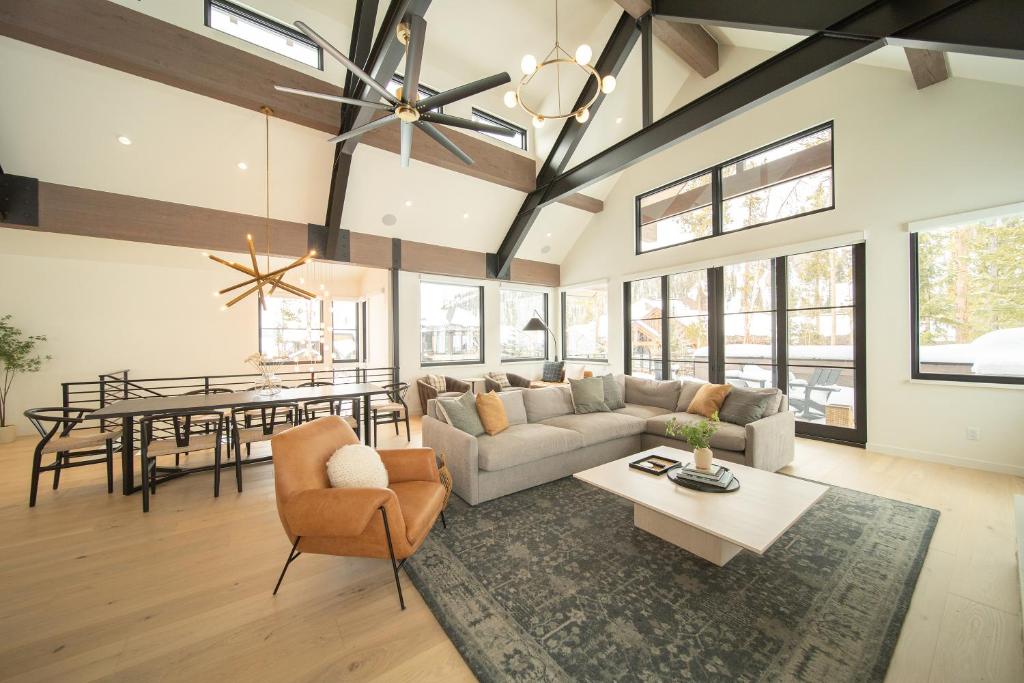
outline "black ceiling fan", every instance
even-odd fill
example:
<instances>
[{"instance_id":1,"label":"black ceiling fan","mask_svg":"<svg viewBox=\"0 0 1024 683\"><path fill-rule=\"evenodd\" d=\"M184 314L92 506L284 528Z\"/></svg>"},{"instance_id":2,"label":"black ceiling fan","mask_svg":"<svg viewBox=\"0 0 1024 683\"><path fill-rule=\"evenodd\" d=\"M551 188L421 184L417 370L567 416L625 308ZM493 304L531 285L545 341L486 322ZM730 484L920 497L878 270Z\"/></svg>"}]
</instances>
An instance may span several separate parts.
<instances>
[{"instance_id":1,"label":"black ceiling fan","mask_svg":"<svg viewBox=\"0 0 1024 683\"><path fill-rule=\"evenodd\" d=\"M328 142L335 143L352 138L395 121L401 124L401 166L407 167L410 160L414 125L419 128L467 165L474 161L433 124L440 124L494 134L507 135L509 131L505 128L433 111L438 108L510 82L510 75L505 71L419 100L419 84L427 22L422 16L411 14L397 28L398 38L406 47L406 70L403 87L394 95L302 21L295 21L295 26L382 98L385 102L356 99L280 86L274 86L280 91L390 112L364 125L331 138Z\"/></svg>"}]
</instances>

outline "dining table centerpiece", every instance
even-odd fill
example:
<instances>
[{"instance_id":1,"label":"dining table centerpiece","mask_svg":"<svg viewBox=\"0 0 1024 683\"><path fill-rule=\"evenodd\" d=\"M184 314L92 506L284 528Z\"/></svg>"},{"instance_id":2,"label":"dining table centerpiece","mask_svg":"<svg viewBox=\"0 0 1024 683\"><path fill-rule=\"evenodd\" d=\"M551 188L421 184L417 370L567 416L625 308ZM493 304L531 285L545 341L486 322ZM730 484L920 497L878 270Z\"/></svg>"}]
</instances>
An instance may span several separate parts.
<instances>
[{"instance_id":1,"label":"dining table centerpiece","mask_svg":"<svg viewBox=\"0 0 1024 683\"><path fill-rule=\"evenodd\" d=\"M253 382L253 389L261 395L268 396L272 396L280 393L282 386L282 382L273 371L270 358L262 353L254 353L244 360L245 362L255 368L260 376Z\"/></svg>"}]
</instances>

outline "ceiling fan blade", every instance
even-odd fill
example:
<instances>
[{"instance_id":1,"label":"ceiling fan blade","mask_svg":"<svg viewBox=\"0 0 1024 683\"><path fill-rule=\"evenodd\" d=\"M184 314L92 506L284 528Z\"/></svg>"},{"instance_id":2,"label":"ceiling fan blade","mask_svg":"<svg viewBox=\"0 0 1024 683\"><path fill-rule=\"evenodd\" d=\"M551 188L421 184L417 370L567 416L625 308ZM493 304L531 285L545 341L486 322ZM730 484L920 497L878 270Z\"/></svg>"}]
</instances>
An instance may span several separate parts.
<instances>
[{"instance_id":1,"label":"ceiling fan blade","mask_svg":"<svg viewBox=\"0 0 1024 683\"><path fill-rule=\"evenodd\" d=\"M401 124L401 167L408 167L410 162L413 137L413 123L404 121Z\"/></svg>"},{"instance_id":2,"label":"ceiling fan blade","mask_svg":"<svg viewBox=\"0 0 1024 683\"><path fill-rule=\"evenodd\" d=\"M411 14L408 18L410 29L410 38L407 46L405 74L403 92L403 98L410 103L415 103L418 99L418 92L425 39L426 25L425 19L419 15Z\"/></svg>"},{"instance_id":3,"label":"ceiling fan blade","mask_svg":"<svg viewBox=\"0 0 1024 683\"><path fill-rule=\"evenodd\" d=\"M324 50L344 65L346 69L352 73L391 104L398 104L398 100L361 68L353 62L302 21L296 21L295 26Z\"/></svg>"},{"instance_id":4,"label":"ceiling fan blade","mask_svg":"<svg viewBox=\"0 0 1024 683\"><path fill-rule=\"evenodd\" d=\"M417 124L427 134L466 164L471 166L475 161L464 152L433 125L421 119Z\"/></svg>"},{"instance_id":5,"label":"ceiling fan blade","mask_svg":"<svg viewBox=\"0 0 1024 683\"><path fill-rule=\"evenodd\" d=\"M345 104L349 104L357 106L390 111L392 106L384 103L374 102L315 92L282 86L274 85L276 90L283 92L311 97Z\"/></svg>"},{"instance_id":6,"label":"ceiling fan blade","mask_svg":"<svg viewBox=\"0 0 1024 683\"><path fill-rule=\"evenodd\" d=\"M396 114L389 114L389 115L376 119L358 128L346 132L332 138L327 142L334 143L339 142L362 135L362 134L397 120Z\"/></svg>"},{"instance_id":7,"label":"ceiling fan blade","mask_svg":"<svg viewBox=\"0 0 1024 683\"><path fill-rule=\"evenodd\" d=\"M488 133L505 136L510 136L514 134L509 128L501 126L480 122L436 112L426 112L421 115L421 119L433 123L468 129L480 132Z\"/></svg>"},{"instance_id":8,"label":"ceiling fan blade","mask_svg":"<svg viewBox=\"0 0 1024 683\"><path fill-rule=\"evenodd\" d=\"M417 108L422 111L434 109L510 82L511 78L507 72L503 72L448 90L421 100L417 104Z\"/></svg>"}]
</instances>

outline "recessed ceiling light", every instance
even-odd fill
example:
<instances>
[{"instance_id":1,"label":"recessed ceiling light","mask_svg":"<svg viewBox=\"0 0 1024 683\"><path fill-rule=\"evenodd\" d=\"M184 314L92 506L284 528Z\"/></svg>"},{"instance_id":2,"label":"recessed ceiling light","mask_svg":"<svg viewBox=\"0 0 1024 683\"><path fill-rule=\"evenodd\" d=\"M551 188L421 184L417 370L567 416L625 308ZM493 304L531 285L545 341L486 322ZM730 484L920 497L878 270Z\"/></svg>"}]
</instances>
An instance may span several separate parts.
<instances>
[{"instance_id":1,"label":"recessed ceiling light","mask_svg":"<svg viewBox=\"0 0 1024 683\"><path fill-rule=\"evenodd\" d=\"M248 169L248 166L246 162L243 161L239 161L237 165L238 168L243 171Z\"/></svg>"},{"instance_id":2,"label":"recessed ceiling light","mask_svg":"<svg viewBox=\"0 0 1024 683\"><path fill-rule=\"evenodd\" d=\"M623 121L623 117L618 117L615 122L617 123L615 124L621 124Z\"/></svg>"},{"instance_id":3,"label":"recessed ceiling light","mask_svg":"<svg viewBox=\"0 0 1024 683\"><path fill-rule=\"evenodd\" d=\"M397 222L397 218L392 214L385 214L382 218L382 223L386 226L394 226Z\"/></svg>"},{"instance_id":4,"label":"recessed ceiling light","mask_svg":"<svg viewBox=\"0 0 1024 683\"><path fill-rule=\"evenodd\" d=\"M405 202L405 206L409 207L412 206L413 202L410 200L406 200Z\"/></svg>"},{"instance_id":5,"label":"recessed ceiling light","mask_svg":"<svg viewBox=\"0 0 1024 683\"><path fill-rule=\"evenodd\" d=\"M546 236L550 238L552 235L552 233L547 233Z\"/></svg>"},{"instance_id":6,"label":"recessed ceiling light","mask_svg":"<svg viewBox=\"0 0 1024 683\"><path fill-rule=\"evenodd\" d=\"M118 136L117 140L120 144L128 146L132 144L132 140L128 137L124 135L120 135L122 136Z\"/></svg>"},{"instance_id":7,"label":"recessed ceiling light","mask_svg":"<svg viewBox=\"0 0 1024 683\"><path fill-rule=\"evenodd\" d=\"M470 216L470 214L468 213L464 213L463 216L464 219L468 219Z\"/></svg>"},{"instance_id":8,"label":"recessed ceiling light","mask_svg":"<svg viewBox=\"0 0 1024 683\"><path fill-rule=\"evenodd\" d=\"M548 245L546 245L541 249L541 253L546 254L550 252L552 248Z\"/></svg>"}]
</instances>

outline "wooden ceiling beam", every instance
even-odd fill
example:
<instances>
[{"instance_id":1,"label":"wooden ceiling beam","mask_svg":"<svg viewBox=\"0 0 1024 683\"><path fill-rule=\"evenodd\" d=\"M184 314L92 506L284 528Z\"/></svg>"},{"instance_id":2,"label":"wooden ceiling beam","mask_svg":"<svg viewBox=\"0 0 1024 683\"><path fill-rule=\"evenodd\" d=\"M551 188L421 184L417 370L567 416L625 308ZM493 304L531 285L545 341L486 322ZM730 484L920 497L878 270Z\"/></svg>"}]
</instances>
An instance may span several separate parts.
<instances>
[{"instance_id":1,"label":"wooden ceiling beam","mask_svg":"<svg viewBox=\"0 0 1024 683\"><path fill-rule=\"evenodd\" d=\"M717 41L700 25L665 21L655 17L652 27L653 35L679 57L704 79L718 71L719 65L719 53ZM634 18L639 19L652 11L652 0L616 0L617 4Z\"/></svg>"},{"instance_id":2,"label":"wooden ceiling beam","mask_svg":"<svg viewBox=\"0 0 1024 683\"><path fill-rule=\"evenodd\" d=\"M944 52L932 50L906 47L905 52L916 87L920 90L950 78L946 56Z\"/></svg>"},{"instance_id":3,"label":"wooden ceiling beam","mask_svg":"<svg viewBox=\"0 0 1024 683\"><path fill-rule=\"evenodd\" d=\"M277 84L342 96L340 87L267 59L106 0L3 0L0 4L0 35L258 112L263 105L271 107L277 118L333 135L339 133L340 107L330 102L278 92L272 87ZM451 131L448 135L478 161L476 165L441 163L430 153L413 154L415 159L527 193L535 189L535 161L518 153L475 137ZM398 153L399 141L398 126L362 138L366 144ZM598 200L565 198L567 205L593 208Z\"/></svg>"}]
</instances>

